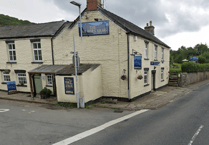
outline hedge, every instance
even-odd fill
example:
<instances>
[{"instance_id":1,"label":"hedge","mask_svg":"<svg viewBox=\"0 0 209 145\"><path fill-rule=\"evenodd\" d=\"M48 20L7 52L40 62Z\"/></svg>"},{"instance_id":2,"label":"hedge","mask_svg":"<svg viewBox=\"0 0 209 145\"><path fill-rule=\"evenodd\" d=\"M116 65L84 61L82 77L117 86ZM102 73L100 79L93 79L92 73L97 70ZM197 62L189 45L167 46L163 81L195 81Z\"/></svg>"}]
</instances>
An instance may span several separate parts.
<instances>
[{"instance_id":1,"label":"hedge","mask_svg":"<svg viewBox=\"0 0 209 145\"><path fill-rule=\"evenodd\" d=\"M186 62L181 65L182 72L189 72L187 73L198 72L209 71L209 65L207 64L202 64L190 62Z\"/></svg>"}]
</instances>

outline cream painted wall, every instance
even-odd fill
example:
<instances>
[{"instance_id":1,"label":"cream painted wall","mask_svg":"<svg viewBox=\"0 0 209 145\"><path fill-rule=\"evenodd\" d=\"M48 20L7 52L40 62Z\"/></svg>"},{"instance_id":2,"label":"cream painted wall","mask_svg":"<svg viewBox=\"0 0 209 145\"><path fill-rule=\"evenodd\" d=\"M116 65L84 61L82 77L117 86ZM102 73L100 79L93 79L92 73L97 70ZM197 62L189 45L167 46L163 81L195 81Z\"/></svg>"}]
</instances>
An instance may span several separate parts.
<instances>
[{"instance_id":1,"label":"cream painted wall","mask_svg":"<svg viewBox=\"0 0 209 145\"><path fill-rule=\"evenodd\" d=\"M79 94L81 98L84 98L85 102L85 103L99 98L102 97L102 92L101 73L101 66L100 66L93 70L93 71L90 69L83 73L82 75L78 76L78 80ZM69 94L65 94L64 79L64 78L68 76L56 76L57 94L58 103L59 102L66 102L77 103L76 98L76 82L75 76L69 76L74 78L74 88L75 94L73 95Z\"/></svg>"},{"instance_id":2,"label":"cream painted wall","mask_svg":"<svg viewBox=\"0 0 209 145\"><path fill-rule=\"evenodd\" d=\"M142 70L137 70L139 71L134 70L134 57L132 56L130 56L130 94L131 98L133 98L145 93L151 91L151 80L152 70L154 70L154 66L149 64L152 61L154 61L154 45L155 43L148 40L145 41L149 41L148 48L148 59L150 60L144 60L145 52L144 47L145 49L145 45L144 38L139 37L138 36L136 42L133 35L130 35L130 52L132 52L132 48L133 49L141 53L142 55ZM164 49L164 63L161 62L162 50L162 46L158 44L157 51L157 60L160 61L160 65L158 67L157 65L155 71L156 69L155 87L156 89L167 84L168 84L169 59L170 51L168 48L163 47ZM144 86L144 72L144 68L149 68L148 75L148 82L149 86ZM164 67L164 80L165 81L161 82L161 68ZM136 78L140 75L142 75L143 77L143 79L140 80Z\"/></svg>"},{"instance_id":3,"label":"cream painted wall","mask_svg":"<svg viewBox=\"0 0 209 145\"><path fill-rule=\"evenodd\" d=\"M15 41L16 54L17 58L17 64L8 64L5 62L9 62L8 47L4 40L0 40L0 49L1 53L0 62L0 69L11 69L10 76L11 81L16 81L18 84L17 74L14 73L14 70L26 70L27 83L27 87L21 87L17 86L17 90L23 92L30 92L30 86L28 74L27 72L44 64L52 64L51 47L51 39L49 38L40 38L41 40L41 47L43 60L43 64L31 64L31 62L34 62L33 51L32 45L30 41L30 39L36 39L34 38L29 38L25 39L11 39ZM0 90L7 90L7 86L6 84L2 84L3 80L3 74L4 73L0 72Z\"/></svg>"},{"instance_id":4,"label":"cream painted wall","mask_svg":"<svg viewBox=\"0 0 209 145\"><path fill-rule=\"evenodd\" d=\"M72 29L65 28L62 33L57 36L54 41L54 50L55 64L68 64L72 63L72 56L69 51L73 51L73 36L75 36L75 41L76 49L79 53L81 63L97 63L101 64L102 74L102 96L118 96L127 98L128 96L127 85L127 81L122 81L120 78L123 73L123 69L127 69L127 36L125 31L115 24L110 20L109 21L110 35L103 35L84 37L82 43L78 31L78 27L77 23ZM103 20L108 20L108 18L103 15L99 12L86 12L82 18L82 22L90 22L95 21L94 18L99 18ZM88 17L88 19L85 18ZM127 70L126 73L127 76Z\"/></svg>"}]
</instances>

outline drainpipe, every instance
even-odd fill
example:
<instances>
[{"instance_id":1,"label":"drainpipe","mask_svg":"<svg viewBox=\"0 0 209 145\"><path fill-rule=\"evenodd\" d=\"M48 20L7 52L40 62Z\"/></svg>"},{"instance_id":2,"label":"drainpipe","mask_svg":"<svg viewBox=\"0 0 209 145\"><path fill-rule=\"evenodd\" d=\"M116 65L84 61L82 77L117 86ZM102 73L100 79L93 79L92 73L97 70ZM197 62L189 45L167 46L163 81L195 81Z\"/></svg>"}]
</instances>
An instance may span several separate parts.
<instances>
[{"instance_id":1,"label":"drainpipe","mask_svg":"<svg viewBox=\"0 0 209 145\"><path fill-rule=\"evenodd\" d=\"M131 101L130 96L130 76L129 78L130 74L129 63L130 59L129 61L130 54L129 47L129 36L130 32L125 33L127 34L127 49L128 53L127 51L128 57L128 97L129 101Z\"/></svg>"},{"instance_id":2,"label":"drainpipe","mask_svg":"<svg viewBox=\"0 0 209 145\"><path fill-rule=\"evenodd\" d=\"M54 66L54 57L53 44L53 37L51 37L51 46L52 58L52 63Z\"/></svg>"}]
</instances>

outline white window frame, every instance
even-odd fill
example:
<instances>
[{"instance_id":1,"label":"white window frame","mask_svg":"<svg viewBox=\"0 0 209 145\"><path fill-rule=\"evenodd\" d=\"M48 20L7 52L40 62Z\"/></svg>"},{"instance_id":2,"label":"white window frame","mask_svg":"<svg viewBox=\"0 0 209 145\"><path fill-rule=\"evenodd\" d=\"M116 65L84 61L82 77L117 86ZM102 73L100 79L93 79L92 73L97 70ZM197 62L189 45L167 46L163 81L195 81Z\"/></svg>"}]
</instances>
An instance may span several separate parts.
<instances>
[{"instance_id":1,"label":"white window frame","mask_svg":"<svg viewBox=\"0 0 209 145\"><path fill-rule=\"evenodd\" d=\"M10 82L11 81L10 74L5 73L5 71L3 71L3 82ZM4 79L6 78L4 77L9 77L9 81Z\"/></svg>"},{"instance_id":2,"label":"white window frame","mask_svg":"<svg viewBox=\"0 0 209 145\"><path fill-rule=\"evenodd\" d=\"M144 70L144 85L147 85L148 83L148 70ZM145 78L146 75L146 80Z\"/></svg>"},{"instance_id":3,"label":"white window frame","mask_svg":"<svg viewBox=\"0 0 209 145\"><path fill-rule=\"evenodd\" d=\"M164 60L164 48L162 48L162 56L161 60Z\"/></svg>"},{"instance_id":4,"label":"white window frame","mask_svg":"<svg viewBox=\"0 0 209 145\"><path fill-rule=\"evenodd\" d=\"M16 62L17 61L16 58L17 60L16 54L15 43L8 43L7 46L8 44L8 49L9 61L12 62ZM13 55L10 55L10 51L12 54ZM10 49L10 45L11 47L13 49ZM15 56L14 54L15 51ZM11 58L12 56L12 60Z\"/></svg>"},{"instance_id":5,"label":"white window frame","mask_svg":"<svg viewBox=\"0 0 209 145\"><path fill-rule=\"evenodd\" d=\"M41 46L41 42L33 42L32 45L33 49L34 61L37 62L42 62L43 61L42 54ZM35 51L37 51L37 55L38 59L36 61ZM34 47L34 44L36 44L37 48ZM39 50L41 53L41 54L40 56L39 54ZM40 43L40 47L39 49L39 45ZM41 59L40 58L41 55Z\"/></svg>"},{"instance_id":6,"label":"white window frame","mask_svg":"<svg viewBox=\"0 0 209 145\"><path fill-rule=\"evenodd\" d=\"M157 46L155 44L154 53L154 60L157 60Z\"/></svg>"},{"instance_id":7,"label":"white window frame","mask_svg":"<svg viewBox=\"0 0 209 145\"><path fill-rule=\"evenodd\" d=\"M143 58L148 59L148 43L145 42L145 57Z\"/></svg>"},{"instance_id":8,"label":"white window frame","mask_svg":"<svg viewBox=\"0 0 209 145\"><path fill-rule=\"evenodd\" d=\"M161 81L165 80L164 79L164 69L161 69Z\"/></svg>"},{"instance_id":9,"label":"white window frame","mask_svg":"<svg viewBox=\"0 0 209 145\"><path fill-rule=\"evenodd\" d=\"M27 85L27 82L26 73L18 73L17 75L18 79L18 83L21 84L20 79L23 78L25 79L26 83L23 84L26 85ZM21 76L22 75L24 76Z\"/></svg>"},{"instance_id":10,"label":"white window frame","mask_svg":"<svg viewBox=\"0 0 209 145\"><path fill-rule=\"evenodd\" d=\"M51 75L47 75L47 85L49 86L53 86L53 76ZM51 81L49 81L49 78L51 78ZM51 82L51 83L50 84L50 82Z\"/></svg>"}]
</instances>

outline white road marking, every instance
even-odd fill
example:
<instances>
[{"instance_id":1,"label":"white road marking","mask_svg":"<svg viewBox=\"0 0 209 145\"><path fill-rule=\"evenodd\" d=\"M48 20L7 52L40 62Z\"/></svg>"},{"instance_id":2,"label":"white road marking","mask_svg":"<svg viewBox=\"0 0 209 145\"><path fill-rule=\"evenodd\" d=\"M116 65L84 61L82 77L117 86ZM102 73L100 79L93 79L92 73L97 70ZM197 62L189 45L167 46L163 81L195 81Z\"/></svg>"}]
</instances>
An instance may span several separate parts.
<instances>
[{"instance_id":1,"label":"white road marking","mask_svg":"<svg viewBox=\"0 0 209 145\"><path fill-rule=\"evenodd\" d=\"M204 126L202 124L200 127L194 135L191 140L189 144L187 145L192 145L192 144L194 141L196 137L197 137L201 130Z\"/></svg>"},{"instance_id":2,"label":"white road marking","mask_svg":"<svg viewBox=\"0 0 209 145\"><path fill-rule=\"evenodd\" d=\"M7 112L11 110L9 109L0 109L0 113L5 112Z\"/></svg>"},{"instance_id":3,"label":"white road marking","mask_svg":"<svg viewBox=\"0 0 209 145\"><path fill-rule=\"evenodd\" d=\"M133 117L140 114L145 112L149 110L139 110L141 111L137 111L133 113L117 119L115 120L113 120L102 125L92 129L76 135L74 136L59 142L52 145L68 145L72 143L87 137L103 130L111 126L123 121Z\"/></svg>"},{"instance_id":4,"label":"white road marking","mask_svg":"<svg viewBox=\"0 0 209 145\"><path fill-rule=\"evenodd\" d=\"M23 109L21 110L25 112L27 110Z\"/></svg>"}]
</instances>

